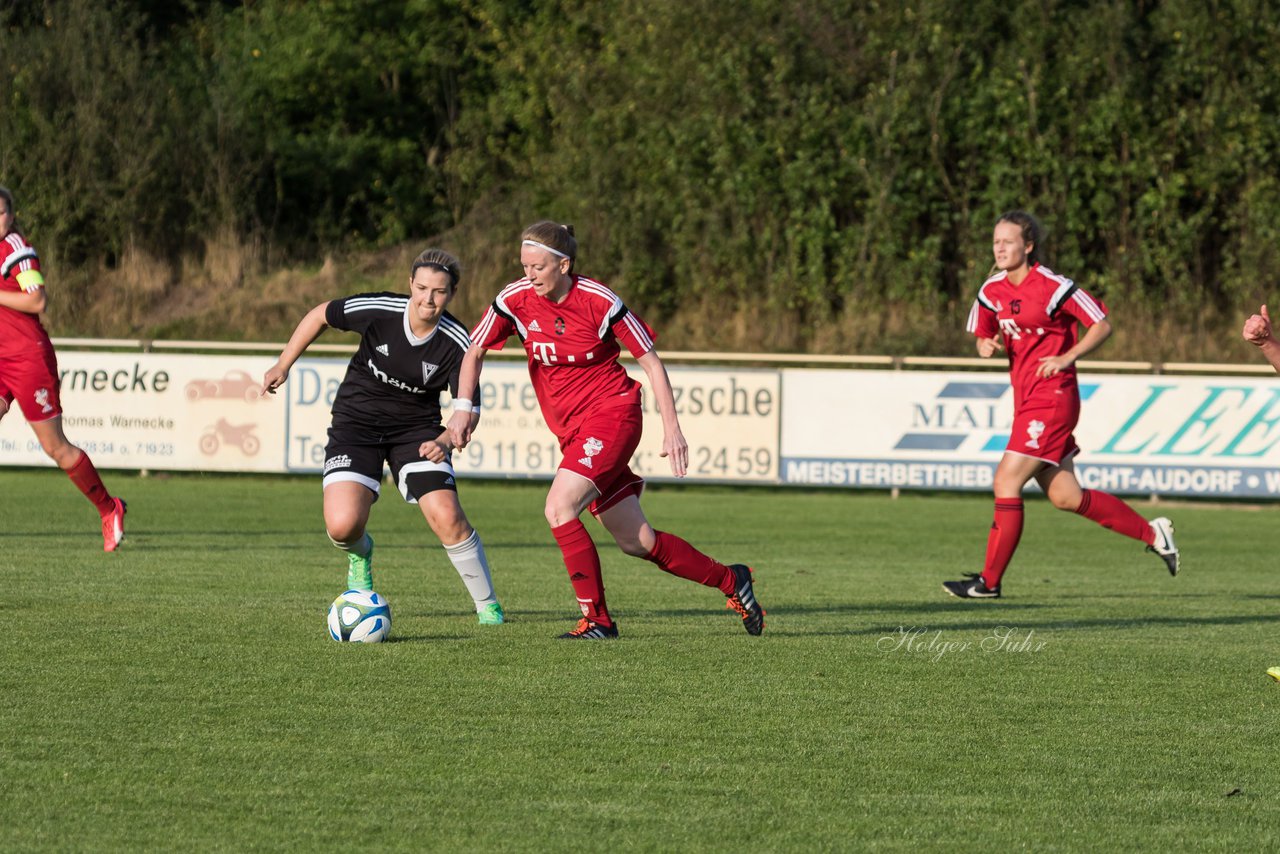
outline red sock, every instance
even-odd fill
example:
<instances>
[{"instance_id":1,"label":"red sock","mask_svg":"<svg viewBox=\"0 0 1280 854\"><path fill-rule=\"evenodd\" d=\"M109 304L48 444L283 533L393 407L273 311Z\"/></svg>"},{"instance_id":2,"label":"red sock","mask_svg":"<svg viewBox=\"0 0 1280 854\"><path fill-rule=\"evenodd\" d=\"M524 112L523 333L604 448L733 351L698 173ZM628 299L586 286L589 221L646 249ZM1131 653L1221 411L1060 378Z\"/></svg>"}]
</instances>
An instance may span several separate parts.
<instances>
[{"instance_id":1,"label":"red sock","mask_svg":"<svg viewBox=\"0 0 1280 854\"><path fill-rule=\"evenodd\" d=\"M1091 520L1108 529L1150 545L1154 542L1154 532L1147 521L1122 500L1108 493L1087 489L1083 491L1081 503L1075 512Z\"/></svg>"},{"instance_id":2,"label":"red sock","mask_svg":"<svg viewBox=\"0 0 1280 854\"><path fill-rule=\"evenodd\" d=\"M1024 506L1021 498L996 498L994 506L994 516L988 541L982 580L989 589L997 588L1019 543L1023 528L1024 516Z\"/></svg>"},{"instance_id":3,"label":"red sock","mask_svg":"<svg viewBox=\"0 0 1280 854\"><path fill-rule=\"evenodd\" d=\"M680 537L661 531L655 531L656 543L650 554L644 557L665 571L679 577L694 581L705 586L718 588L728 596L735 592L734 575L728 567L701 552Z\"/></svg>"},{"instance_id":4,"label":"red sock","mask_svg":"<svg viewBox=\"0 0 1280 854\"><path fill-rule=\"evenodd\" d=\"M613 624L607 610L601 568L598 552L587 530L580 520L575 519L550 530L558 544L579 604L584 616L593 622L608 626Z\"/></svg>"},{"instance_id":5,"label":"red sock","mask_svg":"<svg viewBox=\"0 0 1280 854\"><path fill-rule=\"evenodd\" d=\"M65 471L72 483L97 507L100 516L105 516L116 508L111 495L107 491L95 467L87 454L82 451L80 458L72 467Z\"/></svg>"}]
</instances>

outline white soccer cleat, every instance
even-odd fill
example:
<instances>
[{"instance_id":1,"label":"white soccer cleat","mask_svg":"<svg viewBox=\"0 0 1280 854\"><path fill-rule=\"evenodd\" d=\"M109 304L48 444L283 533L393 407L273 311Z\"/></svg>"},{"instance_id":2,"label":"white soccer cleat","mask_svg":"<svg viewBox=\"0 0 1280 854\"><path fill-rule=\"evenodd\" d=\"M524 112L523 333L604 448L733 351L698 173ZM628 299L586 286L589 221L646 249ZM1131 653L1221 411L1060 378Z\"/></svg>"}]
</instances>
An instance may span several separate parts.
<instances>
[{"instance_id":1,"label":"white soccer cleat","mask_svg":"<svg viewBox=\"0 0 1280 854\"><path fill-rule=\"evenodd\" d=\"M1171 576L1177 576L1180 570L1180 553L1174 539L1174 526L1171 520L1165 517L1159 517L1149 522L1154 534L1153 544L1148 546L1147 550L1158 554L1165 562Z\"/></svg>"}]
</instances>

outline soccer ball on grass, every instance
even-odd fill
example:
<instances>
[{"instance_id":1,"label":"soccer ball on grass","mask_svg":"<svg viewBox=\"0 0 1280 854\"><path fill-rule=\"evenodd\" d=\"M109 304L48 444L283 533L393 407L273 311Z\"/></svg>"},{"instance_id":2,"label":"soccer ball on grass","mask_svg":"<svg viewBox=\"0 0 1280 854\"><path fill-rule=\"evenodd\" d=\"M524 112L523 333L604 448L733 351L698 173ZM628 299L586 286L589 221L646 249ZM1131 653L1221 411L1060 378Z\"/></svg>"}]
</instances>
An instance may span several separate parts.
<instances>
[{"instance_id":1,"label":"soccer ball on grass","mask_svg":"<svg viewBox=\"0 0 1280 854\"><path fill-rule=\"evenodd\" d=\"M391 613L388 601L376 592L352 589L344 592L333 601L328 612L328 630L333 641L373 643L384 641L391 631Z\"/></svg>"}]
</instances>

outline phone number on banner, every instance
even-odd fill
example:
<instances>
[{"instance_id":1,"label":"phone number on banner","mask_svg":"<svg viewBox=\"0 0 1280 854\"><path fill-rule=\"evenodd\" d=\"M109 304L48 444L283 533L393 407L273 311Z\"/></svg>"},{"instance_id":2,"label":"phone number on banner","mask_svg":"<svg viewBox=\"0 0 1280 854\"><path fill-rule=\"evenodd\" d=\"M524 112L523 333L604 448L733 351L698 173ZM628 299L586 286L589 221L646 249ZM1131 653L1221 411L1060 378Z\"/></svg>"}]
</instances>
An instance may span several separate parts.
<instances>
[{"instance_id":1,"label":"phone number on banner","mask_svg":"<svg viewBox=\"0 0 1280 854\"><path fill-rule=\"evenodd\" d=\"M552 477L563 457L555 441L494 441L472 440L465 449L455 455L454 464L459 473L481 476L534 477ZM769 447L692 446L689 450L689 461L686 479L728 481L771 482L777 480L777 459L775 451ZM673 479L670 463L656 451L641 448L631 459L630 466L636 473L648 478Z\"/></svg>"}]
</instances>

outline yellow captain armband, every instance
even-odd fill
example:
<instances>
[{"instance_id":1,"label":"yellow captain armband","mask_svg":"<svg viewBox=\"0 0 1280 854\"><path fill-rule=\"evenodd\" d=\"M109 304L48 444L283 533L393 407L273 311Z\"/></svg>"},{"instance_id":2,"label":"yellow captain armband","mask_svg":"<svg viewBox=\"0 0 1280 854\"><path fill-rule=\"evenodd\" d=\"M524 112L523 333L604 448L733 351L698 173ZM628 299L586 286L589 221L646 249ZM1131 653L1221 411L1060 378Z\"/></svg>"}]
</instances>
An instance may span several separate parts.
<instances>
[{"instance_id":1,"label":"yellow captain armband","mask_svg":"<svg viewBox=\"0 0 1280 854\"><path fill-rule=\"evenodd\" d=\"M31 292L44 285L44 280L42 274L39 270L26 270L18 273L16 278L20 286L24 292Z\"/></svg>"}]
</instances>

